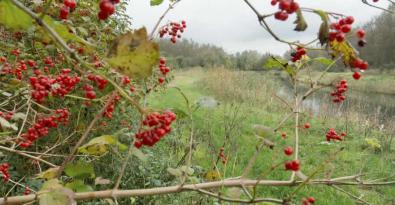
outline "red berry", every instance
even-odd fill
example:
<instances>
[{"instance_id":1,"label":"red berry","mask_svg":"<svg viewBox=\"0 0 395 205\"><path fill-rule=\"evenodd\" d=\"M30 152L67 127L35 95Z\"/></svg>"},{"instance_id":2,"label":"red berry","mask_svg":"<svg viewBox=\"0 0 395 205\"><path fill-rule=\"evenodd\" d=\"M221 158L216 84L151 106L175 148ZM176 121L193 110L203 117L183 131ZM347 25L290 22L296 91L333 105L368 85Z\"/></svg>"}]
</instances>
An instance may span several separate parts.
<instances>
[{"instance_id":1,"label":"red berry","mask_svg":"<svg viewBox=\"0 0 395 205\"><path fill-rule=\"evenodd\" d=\"M305 129L309 129L311 126L309 123L305 123L304 126Z\"/></svg>"},{"instance_id":2,"label":"red berry","mask_svg":"<svg viewBox=\"0 0 395 205\"><path fill-rule=\"evenodd\" d=\"M351 26L349 24L345 24L347 25L343 25L341 28L341 30L343 33L347 33L351 31Z\"/></svg>"},{"instance_id":3,"label":"red berry","mask_svg":"<svg viewBox=\"0 0 395 205\"><path fill-rule=\"evenodd\" d=\"M71 9L75 9L77 4L75 0L64 0L64 5L70 8Z\"/></svg>"},{"instance_id":4,"label":"red berry","mask_svg":"<svg viewBox=\"0 0 395 205\"><path fill-rule=\"evenodd\" d=\"M160 77L158 80L158 81L160 84L164 83L165 79L166 78Z\"/></svg>"},{"instance_id":5,"label":"red berry","mask_svg":"<svg viewBox=\"0 0 395 205\"><path fill-rule=\"evenodd\" d=\"M293 148L291 147L286 147L284 150L285 155L289 156L293 154Z\"/></svg>"},{"instance_id":6,"label":"red berry","mask_svg":"<svg viewBox=\"0 0 395 205\"><path fill-rule=\"evenodd\" d=\"M361 76L362 75L358 72L354 72L353 77L355 80L359 80Z\"/></svg>"},{"instance_id":7,"label":"red berry","mask_svg":"<svg viewBox=\"0 0 395 205\"><path fill-rule=\"evenodd\" d=\"M285 139L287 135L287 133L286 132L282 132L281 135L282 138Z\"/></svg>"},{"instance_id":8,"label":"red berry","mask_svg":"<svg viewBox=\"0 0 395 205\"><path fill-rule=\"evenodd\" d=\"M354 20L355 19L351 16L349 16L345 18L345 23L348 24L353 24Z\"/></svg>"},{"instance_id":9,"label":"red berry","mask_svg":"<svg viewBox=\"0 0 395 205\"><path fill-rule=\"evenodd\" d=\"M310 203L315 203L315 198L313 197L309 197L308 200Z\"/></svg>"},{"instance_id":10,"label":"red berry","mask_svg":"<svg viewBox=\"0 0 395 205\"><path fill-rule=\"evenodd\" d=\"M365 37L365 31L363 29L359 29L358 28L357 33L358 38L362 38L361 39Z\"/></svg>"},{"instance_id":11,"label":"red berry","mask_svg":"<svg viewBox=\"0 0 395 205\"><path fill-rule=\"evenodd\" d=\"M62 6L60 10L60 14L59 18L65 20L67 19L70 11L70 8L66 6Z\"/></svg>"}]
</instances>

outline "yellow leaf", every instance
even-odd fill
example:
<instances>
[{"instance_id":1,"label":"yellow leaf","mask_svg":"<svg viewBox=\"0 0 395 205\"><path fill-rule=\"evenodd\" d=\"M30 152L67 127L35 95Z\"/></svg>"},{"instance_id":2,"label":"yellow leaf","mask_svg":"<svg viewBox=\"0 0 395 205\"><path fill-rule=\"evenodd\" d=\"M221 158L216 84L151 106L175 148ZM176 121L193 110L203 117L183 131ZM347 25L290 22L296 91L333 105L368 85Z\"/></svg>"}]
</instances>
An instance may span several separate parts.
<instances>
[{"instance_id":1,"label":"yellow leaf","mask_svg":"<svg viewBox=\"0 0 395 205\"><path fill-rule=\"evenodd\" d=\"M84 145L80 147L79 146L78 152L81 153L86 154L99 156L104 154L109 150L110 146L118 146L118 148L122 151L126 150L126 146L117 141L112 135L105 135L98 137L94 138Z\"/></svg>"},{"instance_id":2,"label":"yellow leaf","mask_svg":"<svg viewBox=\"0 0 395 205\"><path fill-rule=\"evenodd\" d=\"M55 167L53 168L47 169L47 170L37 174L35 178L39 179L43 179L48 180L53 179L57 177L57 173L59 169L59 167Z\"/></svg>"},{"instance_id":3,"label":"yellow leaf","mask_svg":"<svg viewBox=\"0 0 395 205\"><path fill-rule=\"evenodd\" d=\"M333 56L336 57L342 55L343 55L343 61L346 66L351 66L356 58L357 58L357 54L353 47L351 46L349 42L345 41L339 42L335 40L331 42L330 43L330 47L333 52Z\"/></svg>"},{"instance_id":4,"label":"yellow leaf","mask_svg":"<svg viewBox=\"0 0 395 205\"><path fill-rule=\"evenodd\" d=\"M219 171L213 170L208 171L205 175L205 180L208 181L216 181L220 179L221 177L221 173L220 175Z\"/></svg>"},{"instance_id":5,"label":"yellow leaf","mask_svg":"<svg viewBox=\"0 0 395 205\"><path fill-rule=\"evenodd\" d=\"M112 48L107 56L108 56L107 61L112 67L122 73L131 77L147 77L151 75L153 67L158 64L159 58L159 48L157 44L148 39L146 28L142 28L128 33L118 37L113 43Z\"/></svg>"}]
</instances>

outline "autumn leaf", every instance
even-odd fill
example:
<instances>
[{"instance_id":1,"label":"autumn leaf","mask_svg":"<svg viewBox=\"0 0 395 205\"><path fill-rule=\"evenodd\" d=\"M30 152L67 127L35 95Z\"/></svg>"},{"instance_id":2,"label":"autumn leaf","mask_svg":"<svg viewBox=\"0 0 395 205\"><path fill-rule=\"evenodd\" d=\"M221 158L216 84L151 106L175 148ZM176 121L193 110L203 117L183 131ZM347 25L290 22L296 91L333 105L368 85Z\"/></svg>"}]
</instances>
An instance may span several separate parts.
<instances>
[{"instance_id":1,"label":"autumn leaf","mask_svg":"<svg viewBox=\"0 0 395 205\"><path fill-rule=\"evenodd\" d=\"M146 29L144 27L134 31L120 36L112 43L112 48L108 54L106 59L109 64L115 69L121 73L134 78L138 77L141 78L149 77L152 73L153 66L156 66L159 60L159 48L157 43L153 42L148 38Z\"/></svg>"}]
</instances>

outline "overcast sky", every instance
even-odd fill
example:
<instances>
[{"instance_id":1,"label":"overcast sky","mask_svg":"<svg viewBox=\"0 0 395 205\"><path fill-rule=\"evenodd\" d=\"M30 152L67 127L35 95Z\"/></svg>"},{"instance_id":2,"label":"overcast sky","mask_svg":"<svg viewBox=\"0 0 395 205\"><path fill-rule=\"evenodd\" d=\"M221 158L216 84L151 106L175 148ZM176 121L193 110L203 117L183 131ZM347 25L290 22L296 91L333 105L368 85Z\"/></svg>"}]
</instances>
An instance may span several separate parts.
<instances>
[{"instance_id":1,"label":"overcast sky","mask_svg":"<svg viewBox=\"0 0 395 205\"><path fill-rule=\"evenodd\" d=\"M173 21L186 20L188 27L182 38L192 39L197 42L202 43L208 43L223 47L228 52L234 52L246 50L256 50L263 53L269 51L272 53L283 54L286 50L288 46L276 41L263 30L259 25L256 16L244 2L243 0L182 0L165 18L163 22ZM380 13L382 11L367 6L359 0L298 0L299 4L304 7L321 9L354 16L356 20L355 25L361 25ZM169 2L165 0L161 6L150 7L150 0L131 0L129 7L128 12L133 19L133 28L138 28L145 25L150 32L159 17L167 7ZM294 32L292 23L296 15L292 15L288 21L282 22L275 20L270 20L269 22L276 33L284 39L293 40L299 39L306 42L315 38L320 22L320 18L315 15L307 15L305 16L309 26L305 32ZM270 0L250 0L261 13L271 13L277 9L270 5ZM379 5L387 7L386 1L381 1Z\"/></svg>"}]
</instances>

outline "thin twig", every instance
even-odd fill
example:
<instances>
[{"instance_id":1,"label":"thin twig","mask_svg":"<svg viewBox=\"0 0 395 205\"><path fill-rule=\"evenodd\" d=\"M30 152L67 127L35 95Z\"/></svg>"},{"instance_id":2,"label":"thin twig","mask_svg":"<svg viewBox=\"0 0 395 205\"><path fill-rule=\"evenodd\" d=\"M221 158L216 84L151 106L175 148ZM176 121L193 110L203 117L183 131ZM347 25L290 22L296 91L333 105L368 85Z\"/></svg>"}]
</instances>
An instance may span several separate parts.
<instances>
[{"instance_id":1,"label":"thin twig","mask_svg":"<svg viewBox=\"0 0 395 205\"><path fill-rule=\"evenodd\" d=\"M25 153L18 150L13 149L6 147L0 145L0 150L2 150L17 154L34 160L44 163L52 167L57 167L57 166L47 161L42 159Z\"/></svg>"}]
</instances>

